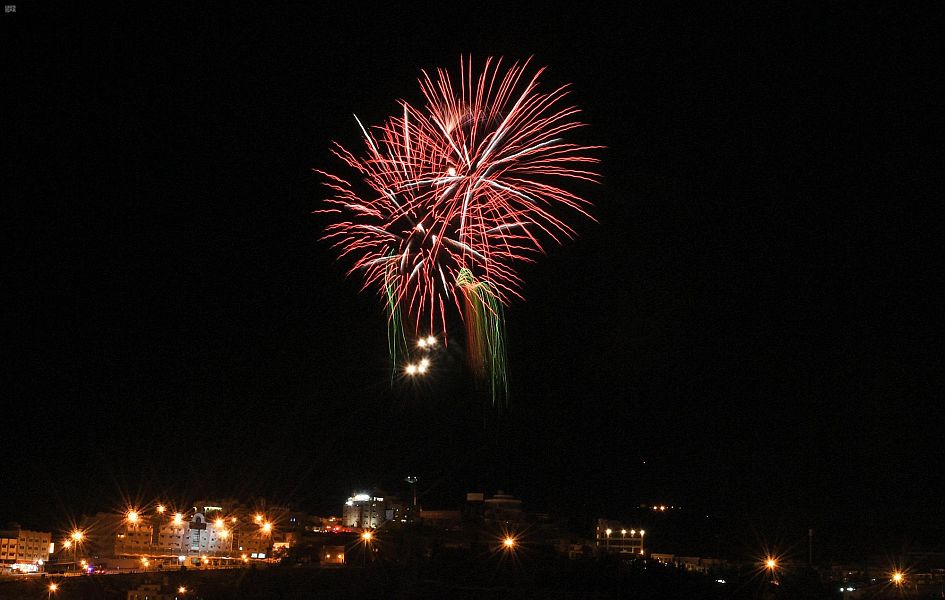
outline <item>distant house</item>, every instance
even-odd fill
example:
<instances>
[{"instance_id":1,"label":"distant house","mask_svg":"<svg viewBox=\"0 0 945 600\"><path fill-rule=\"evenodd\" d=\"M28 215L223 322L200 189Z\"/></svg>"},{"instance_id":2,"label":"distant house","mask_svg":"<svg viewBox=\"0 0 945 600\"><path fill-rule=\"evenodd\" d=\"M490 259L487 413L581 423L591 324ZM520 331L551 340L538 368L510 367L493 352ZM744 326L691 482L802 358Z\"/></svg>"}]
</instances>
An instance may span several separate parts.
<instances>
[{"instance_id":1,"label":"distant house","mask_svg":"<svg viewBox=\"0 0 945 600\"><path fill-rule=\"evenodd\" d=\"M320 559L320 563L323 565L341 565L345 564L345 546L341 545L335 545L333 546L323 546Z\"/></svg>"}]
</instances>

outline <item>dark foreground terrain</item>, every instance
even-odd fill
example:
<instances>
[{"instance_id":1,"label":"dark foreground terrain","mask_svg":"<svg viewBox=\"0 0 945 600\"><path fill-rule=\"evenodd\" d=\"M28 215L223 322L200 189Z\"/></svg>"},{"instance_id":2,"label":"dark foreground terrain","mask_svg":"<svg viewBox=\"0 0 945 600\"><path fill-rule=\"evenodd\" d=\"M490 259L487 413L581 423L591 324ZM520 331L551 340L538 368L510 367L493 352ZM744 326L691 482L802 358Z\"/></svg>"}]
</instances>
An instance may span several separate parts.
<instances>
[{"instance_id":1,"label":"dark foreground terrain","mask_svg":"<svg viewBox=\"0 0 945 600\"><path fill-rule=\"evenodd\" d=\"M755 574L703 575L690 574L642 562L629 564L598 560L569 561L561 559L534 560L525 558L492 557L496 560L431 564L416 568L393 567L379 564L333 568L306 566L281 566L214 571L197 571L88 576L60 579L34 577L16 580L0 579L0 600L46 599L49 581L58 581L59 589L53 596L58 600L127 599L129 591L147 583L161 585L161 599L174 598L179 585L188 589L181 599L348 599L534 599L552 600L577 598L596 599L626 598L641 599L733 599L800 598L804 599L839 598L839 594L829 591L810 574L797 573L774 587ZM155 600L155 591L149 591L150 600Z\"/></svg>"}]
</instances>

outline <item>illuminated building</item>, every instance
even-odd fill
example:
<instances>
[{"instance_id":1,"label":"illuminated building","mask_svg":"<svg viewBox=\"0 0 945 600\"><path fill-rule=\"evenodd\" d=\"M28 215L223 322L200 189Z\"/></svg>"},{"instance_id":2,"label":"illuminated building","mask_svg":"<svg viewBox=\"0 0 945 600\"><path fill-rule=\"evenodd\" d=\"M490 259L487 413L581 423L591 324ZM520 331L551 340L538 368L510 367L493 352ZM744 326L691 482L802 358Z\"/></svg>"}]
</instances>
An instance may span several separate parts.
<instances>
[{"instance_id":1,"label":"illuminated building","mask_svg":"<svg viewBox=\"0 0 945 600\"><path fill-rule=\"evenodd\" d=\"M27 530L20 528L9 530L0 530L0 568L14 570L21 572L34 572L41 571L44 563L48 561L51 541L51 533Z\"/></svg>"},{"instance_id":2,"label":"illuminated building","mask_svg":"<svg viewBox=\"0 0 945 600\"><path fill-rule=\"evenodd\" d=\"M96 536L94 552L102 556L114 557L131 556L160 556L171 557L208 554L216 556L230 554L234 548L234 531L230 527L218 528L202 512L188 515L169 513L143 516L132 522L125 516L101 513L94 518Z\"/></svg>"},{"instance_id":3,"label":"illuminated building","mask_svg":"<svg viewBox=\"0 0 945 600\"><path fill-rule=\"evenodd\" d=\"M353 495L346 500L343 510L342 524L349 527L362 528L377 528L387 520L398 520L403 507L392 499L385 500L384 496L378 496L365 492L360 492Z\"/></svg>"},{"instance_id":4,"label":"illuminated building","mask_svg":"<svg viewBox=\"0 0 945 600\"><path fill-rule=\"evenodd\" d=\"M645 530L625 525L617 521L605 519L598 519L595 531L595 545L599 553L612 554L629 554L642 555L644 551L644 544Z\"/></svg>"},{"instance_id":5,"label":"illuminated building","mask_svg":"<svg viewBox=\"0 0 945 600\"><path fill-rule=\"evenodd\" d=\"M341 545L331 546L326 545L322 547L320 561L324 565L343 565L345 562L345 546Z\"/></svg>"},{"instance_id":6,"label":"illuminated building","mask_svg":"<svg viewBox=\"0 0 945 600\"><path fill-rule=\"evenodd\" d=\"M252 528L243 529L240 533L236 550L253 558L265 559L270 555L272 546L275 540L285 537L280 532L268 532L257 526Z\"/></svg>"}]
</instances>

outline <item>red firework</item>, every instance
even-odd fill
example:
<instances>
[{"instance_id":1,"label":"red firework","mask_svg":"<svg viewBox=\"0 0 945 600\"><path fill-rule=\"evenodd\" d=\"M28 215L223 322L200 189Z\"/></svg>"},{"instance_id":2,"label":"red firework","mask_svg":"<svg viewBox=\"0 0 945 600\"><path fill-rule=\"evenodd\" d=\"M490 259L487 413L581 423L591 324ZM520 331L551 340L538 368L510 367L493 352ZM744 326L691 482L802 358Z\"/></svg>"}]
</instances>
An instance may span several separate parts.
<instances>
[{"instance_id":1,"label":"red firework","mask_svg":"<svg viewBox=\"0 0 945 600\"><path fill-rule=\"evenodd\" d=\"M502 59L488 59L477 78L470 60L461 62L457 84L442 68L433 77L424 71L419 81L426 105L419 109L401 100L402 113L369 130L361 126L367 149L358 156L336 143L334 153L358 173L371 192L360 195L347 180L323 172L333 193L327 212L338 215L325 236L341 254L355 261L350 272L363 272L365 288L374 286L386 300L392 315L402 311L414 332L445 330L448 307L453 305L462 313L470 285L482 284L503 304L520 295L521 281L515 270L516 262L531 262L549 241L559 243L575 233L565 219L570 212L588 216L589 202L562 187L568 180L599 180L591 165L599 161L590 154L595 148L566 141L564 135L584 125L575 119L579 109L565 104L567 85L545 93L538 89L543 68L527 76L529 60L502 70Z\"/></svg>"}]
</instances>

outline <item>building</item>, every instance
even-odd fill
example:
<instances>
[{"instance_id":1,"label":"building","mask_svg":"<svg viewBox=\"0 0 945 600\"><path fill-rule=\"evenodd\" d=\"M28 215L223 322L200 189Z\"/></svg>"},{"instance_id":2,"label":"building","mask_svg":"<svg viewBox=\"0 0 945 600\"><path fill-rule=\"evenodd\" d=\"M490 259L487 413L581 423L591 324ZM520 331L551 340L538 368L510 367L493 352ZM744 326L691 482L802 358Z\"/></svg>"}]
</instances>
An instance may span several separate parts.
<instances>
[{"instance_id":1,"label":"building","mask_svg":"<svg viewBox=\"0 0 945 600\"><path fill-rule=\"evenodd\" d=\"M22 572L37 572L43 570L43 566L49 559L51 540L51 533L16 528L8 530L0 530L0 569Z\"/></svg>"},{"instance_id":2,"label":"building","mask_svg":"<svg viewBox=\"0 0 945 600\"><path fill-rule=\"evenodd\" d=\"M385 496L380 496L365 492L352 494L347 500L343 508L342 526L366 529L370 528L375 529L388 520L400 520L404 507L400 502L392 498L385 500Z\"/></svg>"},{"instance_id":3,"label":"building","mask_svg":"<svg viewBox=\"0 0 945 600\"><path fill-rule=\"evenodd\" d=\"M265 559L270 557L272 547L274 543L283 541L284 534L276 532L266 531L257 527L240 530L237 542L238 545L236 549L241 555L256 559Z\"/></svg>"},{"instance_id":4,"label":"building","mask_svg":"<svg viewBox=\"0 0 945 600\"><path fill-rule=\"evenodd\" d=\"M484 499L484 514L486 519L497 521L517 522L523 519L522 501L514 496L507 494L502 490L498 490L494 496ZM467 502L469 502L470 494L467 494Z\"/></svg>"},{"instance_id":5,"label":"building","mask_svg":"<svg viewBox=\"0 0 945 600\"><path fill-rule=\"evenodd\" d=\"M134 557L163 557L177 560L181 557L226 557L238 559L244 554L251 558L268 558L274 541L286 546L292 539L276 530L273 524L263 518L244 516L240 518L234 516L224 517L218 512L211 517L199 511L188 515L161 511L150 515L130 511L125 515L100 513L88 521L84 528L89 534L90 550L93 555L111 558Z\"/></svg>"},{"instance_id":6,"label":"building","mask_svg":"<svg viewBox=\"0 0 945 600\"><path fill-rule=\"evenodd\" d=\"M599 518L595 530L595 546L598 552L604 554L643 555L645 530L627 526L621 522Z\"/></svg>"},{"instance_id":7,"label":"building","mask_svg":"<svg viewBox=\"0 0 945 600\"><path fill-rule=\"evenodd\" d=\"M323 546L322 549L320 561L322 565L343 565L345 562L345 546L341 545L333 545L331 546Z\"/></svg>"},{"instance_id":8,"label":"building","mask_svg":"<svg viewBox=\"0 0 945 600\"><path fill-rule=\"evenodd\" d=\"M462 521L462 513L458 510L421 510L420 515L421 521L425 524L439 529L448 530L459 526Z\"/></svg>"}]
</instances>

